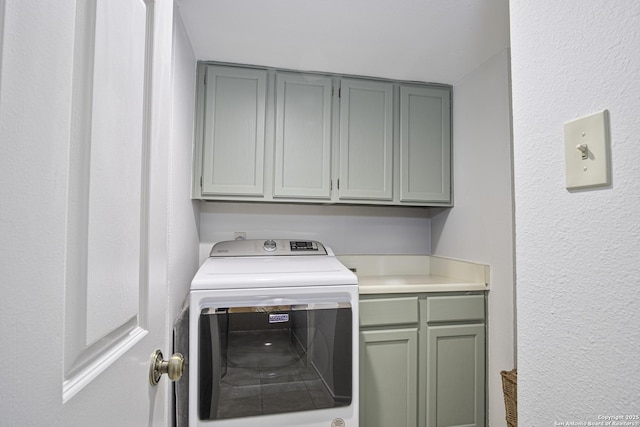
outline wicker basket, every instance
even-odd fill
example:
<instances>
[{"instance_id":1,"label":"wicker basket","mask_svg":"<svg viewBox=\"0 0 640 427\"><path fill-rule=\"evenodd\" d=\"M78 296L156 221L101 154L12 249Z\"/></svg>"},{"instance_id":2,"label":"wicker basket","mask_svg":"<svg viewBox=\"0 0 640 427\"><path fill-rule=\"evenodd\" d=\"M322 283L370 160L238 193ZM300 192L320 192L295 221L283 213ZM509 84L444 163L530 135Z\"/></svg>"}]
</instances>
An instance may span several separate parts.
<instances>
[{"instance_id":1,"label":"wicker basket","mask_svg":"<svg viewBox=\"0 0 640 427\"><path fill-rule=\"evenodd\" d=\"M514 369L510 371L501 371L502 380L506 413L506 419L508 427L517 427L518 424L517 419L517 370Z\"/></svg>"}]
</instances>

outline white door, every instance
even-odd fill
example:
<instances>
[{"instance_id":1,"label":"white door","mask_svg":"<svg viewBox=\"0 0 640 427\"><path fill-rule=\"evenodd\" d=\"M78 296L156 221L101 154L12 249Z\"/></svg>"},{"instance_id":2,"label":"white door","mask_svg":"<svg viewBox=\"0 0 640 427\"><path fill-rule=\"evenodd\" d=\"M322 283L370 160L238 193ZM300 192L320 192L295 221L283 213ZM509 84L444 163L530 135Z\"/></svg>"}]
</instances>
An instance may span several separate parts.
<instances>
[{"instance_id":1,"label":"white door","mask_svg":"<svg viewBox=\"0 0 640 427\"><path fill-rule=\"evenodd\" d=\"M169 357L166 311L167 194L166 186L171 37L173 2L158 0L0 0L0 282L0 329L4 359L0 369L0 426L167 426L169 382L164 377L158 386L149 386L149 355L158 347Z\"/></svg>"}]
</instances>

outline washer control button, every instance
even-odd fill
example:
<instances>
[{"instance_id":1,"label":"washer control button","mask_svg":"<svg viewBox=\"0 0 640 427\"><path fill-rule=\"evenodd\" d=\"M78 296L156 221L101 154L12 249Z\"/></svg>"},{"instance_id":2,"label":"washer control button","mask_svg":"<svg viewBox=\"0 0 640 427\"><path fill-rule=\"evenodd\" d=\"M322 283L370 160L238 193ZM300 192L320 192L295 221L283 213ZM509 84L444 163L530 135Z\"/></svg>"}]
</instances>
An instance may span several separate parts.
<instances>
[{"instance_id":1,"label":"washer control button","mask_svg":"<svg viewBox=\"0 0 640 427\"><path fill-rule=\"evenodd\" d=\"M275 251L277 248L276 242L273 240L266 240L263 245L263 249L266 251L271 252Z\"/></svg>"}]
</instances>

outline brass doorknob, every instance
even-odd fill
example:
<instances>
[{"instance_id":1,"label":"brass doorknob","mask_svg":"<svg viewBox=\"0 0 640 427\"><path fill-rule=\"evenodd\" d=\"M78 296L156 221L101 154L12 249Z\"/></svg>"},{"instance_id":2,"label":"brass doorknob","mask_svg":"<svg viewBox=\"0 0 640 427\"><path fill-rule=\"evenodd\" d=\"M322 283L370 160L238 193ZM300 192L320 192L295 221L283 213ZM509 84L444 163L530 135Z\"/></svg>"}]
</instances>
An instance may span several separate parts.
<instances>
[{"instance_id":1,"label":"brass doorknob","mask_svg":"<svg viewBox=\"0 0 640 427\"><path fill-rule=\"evenodd\" d=\"M166 373L171 381L176 381L181 378L184 368L184 358L182 354L178 353L173 354L167 361L163 360L163 356L161 350L156 350L151 356L150 364L149 379L151 385L157 385L162 375Z\"/></svg>"}]
</instances>

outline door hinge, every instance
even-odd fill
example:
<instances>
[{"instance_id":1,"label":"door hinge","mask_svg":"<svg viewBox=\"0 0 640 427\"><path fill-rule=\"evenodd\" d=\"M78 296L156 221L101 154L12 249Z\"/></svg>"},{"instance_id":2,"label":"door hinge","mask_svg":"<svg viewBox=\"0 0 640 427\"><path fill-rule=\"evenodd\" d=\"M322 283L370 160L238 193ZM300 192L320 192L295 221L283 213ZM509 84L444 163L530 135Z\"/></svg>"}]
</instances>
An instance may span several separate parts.
<instances>
[{"instance_id":1,"label":"door hinge","mask_svg":"<svg viewBox=\"0 0 640 427\"><path fill-rule=\"evenodd\" d=\"M330 180L330 191L332 191L332 180Z\"/></svg>"},{"instance_id":2,"label":"door hinge","mask_svg":"<svg viewBox=\"0 0 640 427\"><path fill-rule=\"evenodd\" d=\"M341 88L339 88L338 94L338 98L341 98Z\"/></svg>"},{"instance_id":3,"label":"door hinge","mask_svg":"<svg viewBox=\"0 0 640 427\"><path fill-rule=\"evenodd\" d=\"M200 186L202 189L203 185L203 178L201 175L200 180Z\"/></svg>"},{"instance_id":4,"label":"door hinge","mask_svg":"<svg viewBox=\"0 0 640 427\"><path fill-rule=\"evenodd\" d=\"M337 188L339 191L340 187L340 179L338 179L337 182Z\"/></svg>"}]
</instances>

